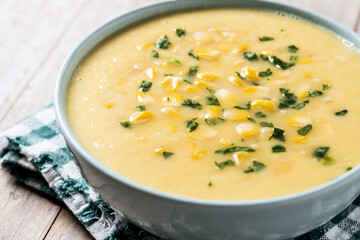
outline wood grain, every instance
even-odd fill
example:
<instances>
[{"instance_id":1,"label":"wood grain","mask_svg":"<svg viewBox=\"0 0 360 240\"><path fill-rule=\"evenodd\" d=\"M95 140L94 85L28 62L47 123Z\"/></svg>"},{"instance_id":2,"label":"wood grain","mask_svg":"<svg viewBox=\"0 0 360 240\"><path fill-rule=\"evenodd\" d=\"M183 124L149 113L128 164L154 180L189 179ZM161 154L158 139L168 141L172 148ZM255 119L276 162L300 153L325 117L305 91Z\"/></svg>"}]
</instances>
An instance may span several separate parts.
<instances>
[{"instance_id":1,"label":"wood grain","mask_svg":"<svg viewBox=\"0 0 360 240\"><path fill-rule=\"evenodd\" d=\"M71 50L75 47L78 42L97 27L117 16L136 7L155 2L160 0L117 0L91 1L81 0L76 1L66 0L59 1L53 0L34 0L30 3L24 0L0 0L0 28L4 34L0 34L0 93L0 130L7 128L15 122L52 101L54 84L62 63ZM0 195L0 239L87 239L92 238L66 208L17 183L6 173L0 170L0 187L3 191ZM360 0L324 0L320 1L306 0L289 0L281 2L289 2L293 4L317 11L336 20L360 33Z\"/></svg>"}]
</instances>

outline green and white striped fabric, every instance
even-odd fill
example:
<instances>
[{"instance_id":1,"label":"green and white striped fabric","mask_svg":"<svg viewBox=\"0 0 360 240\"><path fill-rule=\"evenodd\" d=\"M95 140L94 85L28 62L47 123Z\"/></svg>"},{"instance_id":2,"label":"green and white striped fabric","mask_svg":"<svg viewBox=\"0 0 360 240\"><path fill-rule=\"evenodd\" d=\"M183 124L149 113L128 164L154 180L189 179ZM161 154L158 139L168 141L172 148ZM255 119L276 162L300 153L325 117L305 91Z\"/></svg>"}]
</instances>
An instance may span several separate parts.
<instances>
[{"instance_id":1,"label":"green and white striped fabric","mask_svg":"<svg viewBox=\"0 0 360 240\"><path fill-rule=\"evenodd\" d=\"M23 183L45 193L50 197L54 197L62 200L95 239L104 240L126 239L137 240L158 240L158 238L128 222L121 212L113 208L98 195L86 181L74 161L56 124L53 106L49 105L38 112L26 118L7 130L0 134L0 158L1 166L18 180ZM360 239L360 196L351 205L326 224L296 239L315 239L328 240L349 239L353 240Z\"/></svg>"}]
</instances>

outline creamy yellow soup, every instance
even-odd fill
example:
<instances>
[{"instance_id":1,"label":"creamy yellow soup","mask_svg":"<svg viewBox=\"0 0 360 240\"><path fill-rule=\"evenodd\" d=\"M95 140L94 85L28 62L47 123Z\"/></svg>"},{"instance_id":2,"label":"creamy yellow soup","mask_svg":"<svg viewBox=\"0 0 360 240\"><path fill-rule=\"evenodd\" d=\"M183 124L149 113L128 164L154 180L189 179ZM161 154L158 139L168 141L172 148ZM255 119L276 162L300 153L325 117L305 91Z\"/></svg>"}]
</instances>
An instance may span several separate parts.
<instances>
[{"instance_id":1,"label":"creamy yellow soup","mask_svg":"<svg viewBox=\"0 0 360 240\"><path fill-rule=\"evenodd\" d=\"M68 89L67 112L70 125L77 138L87 151L106 166L133 181L161 191L194 198L224 200L248 200L270 198L299 192L325 183L347 172L359 163L360 109L360 57L357 51L334 34L306 21L263 11L230 9L214 9L210 10L179 13L150 20L118 33L101 44L84 59L74 74Z\"/></svg>"}]
</instances>

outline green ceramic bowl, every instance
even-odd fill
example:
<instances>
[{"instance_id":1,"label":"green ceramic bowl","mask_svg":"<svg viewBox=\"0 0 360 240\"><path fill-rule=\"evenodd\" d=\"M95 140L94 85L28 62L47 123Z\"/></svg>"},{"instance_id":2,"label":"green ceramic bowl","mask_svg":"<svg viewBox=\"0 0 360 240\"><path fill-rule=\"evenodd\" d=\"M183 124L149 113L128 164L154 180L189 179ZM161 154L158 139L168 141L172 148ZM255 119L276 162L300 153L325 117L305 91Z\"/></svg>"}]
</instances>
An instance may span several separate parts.
<instances>
[{"instance_id":1,"label":"green ceramic bowl","mask_svg":"<svg viewBox=\"0 0 360 240\"><path fill-rule=\"evenodd\" d=\"M356 167L351 171L321 186L295 194L271 199L251 201L225 201L203 200L178 196L158 191L129 180L108 168L91 156L78 141L72 132L67 121L66 112L66 95L69 82L74 71L83 58L98 44L112 34L139 22L164 14L175 13L180 11L210 8L246 8L287 13L310 21L334 32L345 40L360 48L360 40L357 34L336 22L317 13L287 4L267 1L231 0L181 0L161 3L138 9L119 17L99 28L81 42L70 55L65 62L60 73L56 86L55 103L57 121L68 145L75 157L89 183L98 191L103 198L126 215L131 222L161 237L171 239L202 239L206 240L219 239L285 239L297 236L313 229L329 220L351 203L360 194L360 168Z\"/></svg>"}]
</instances>

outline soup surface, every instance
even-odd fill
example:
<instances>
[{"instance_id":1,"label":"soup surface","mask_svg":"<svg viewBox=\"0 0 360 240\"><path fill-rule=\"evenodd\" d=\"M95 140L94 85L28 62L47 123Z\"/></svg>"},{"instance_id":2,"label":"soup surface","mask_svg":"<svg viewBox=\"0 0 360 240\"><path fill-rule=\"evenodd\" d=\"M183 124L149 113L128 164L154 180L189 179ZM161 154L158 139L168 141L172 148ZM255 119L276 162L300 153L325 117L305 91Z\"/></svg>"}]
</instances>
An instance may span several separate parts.
<instances>
[{"instance_id":1,"label":"soup surface","mask_svg":"<svg viewBox=\"0 0 360 240\"><path fill-rule=\"evenodd\" d=\"M68 89L67 112L71 128L82 145L99 161L129 179L152 188L179 195L197 198L221 200L248 200L268 198L299 192L325 183L343 174L358 164L360 158L357 139L360 135L360 57L357 51L332 33L305 21L277 14L252 10L222 9L180 13L150 20L121 32L102 43L83 60L74 74Z\"/></svg>"}]
</instances>

